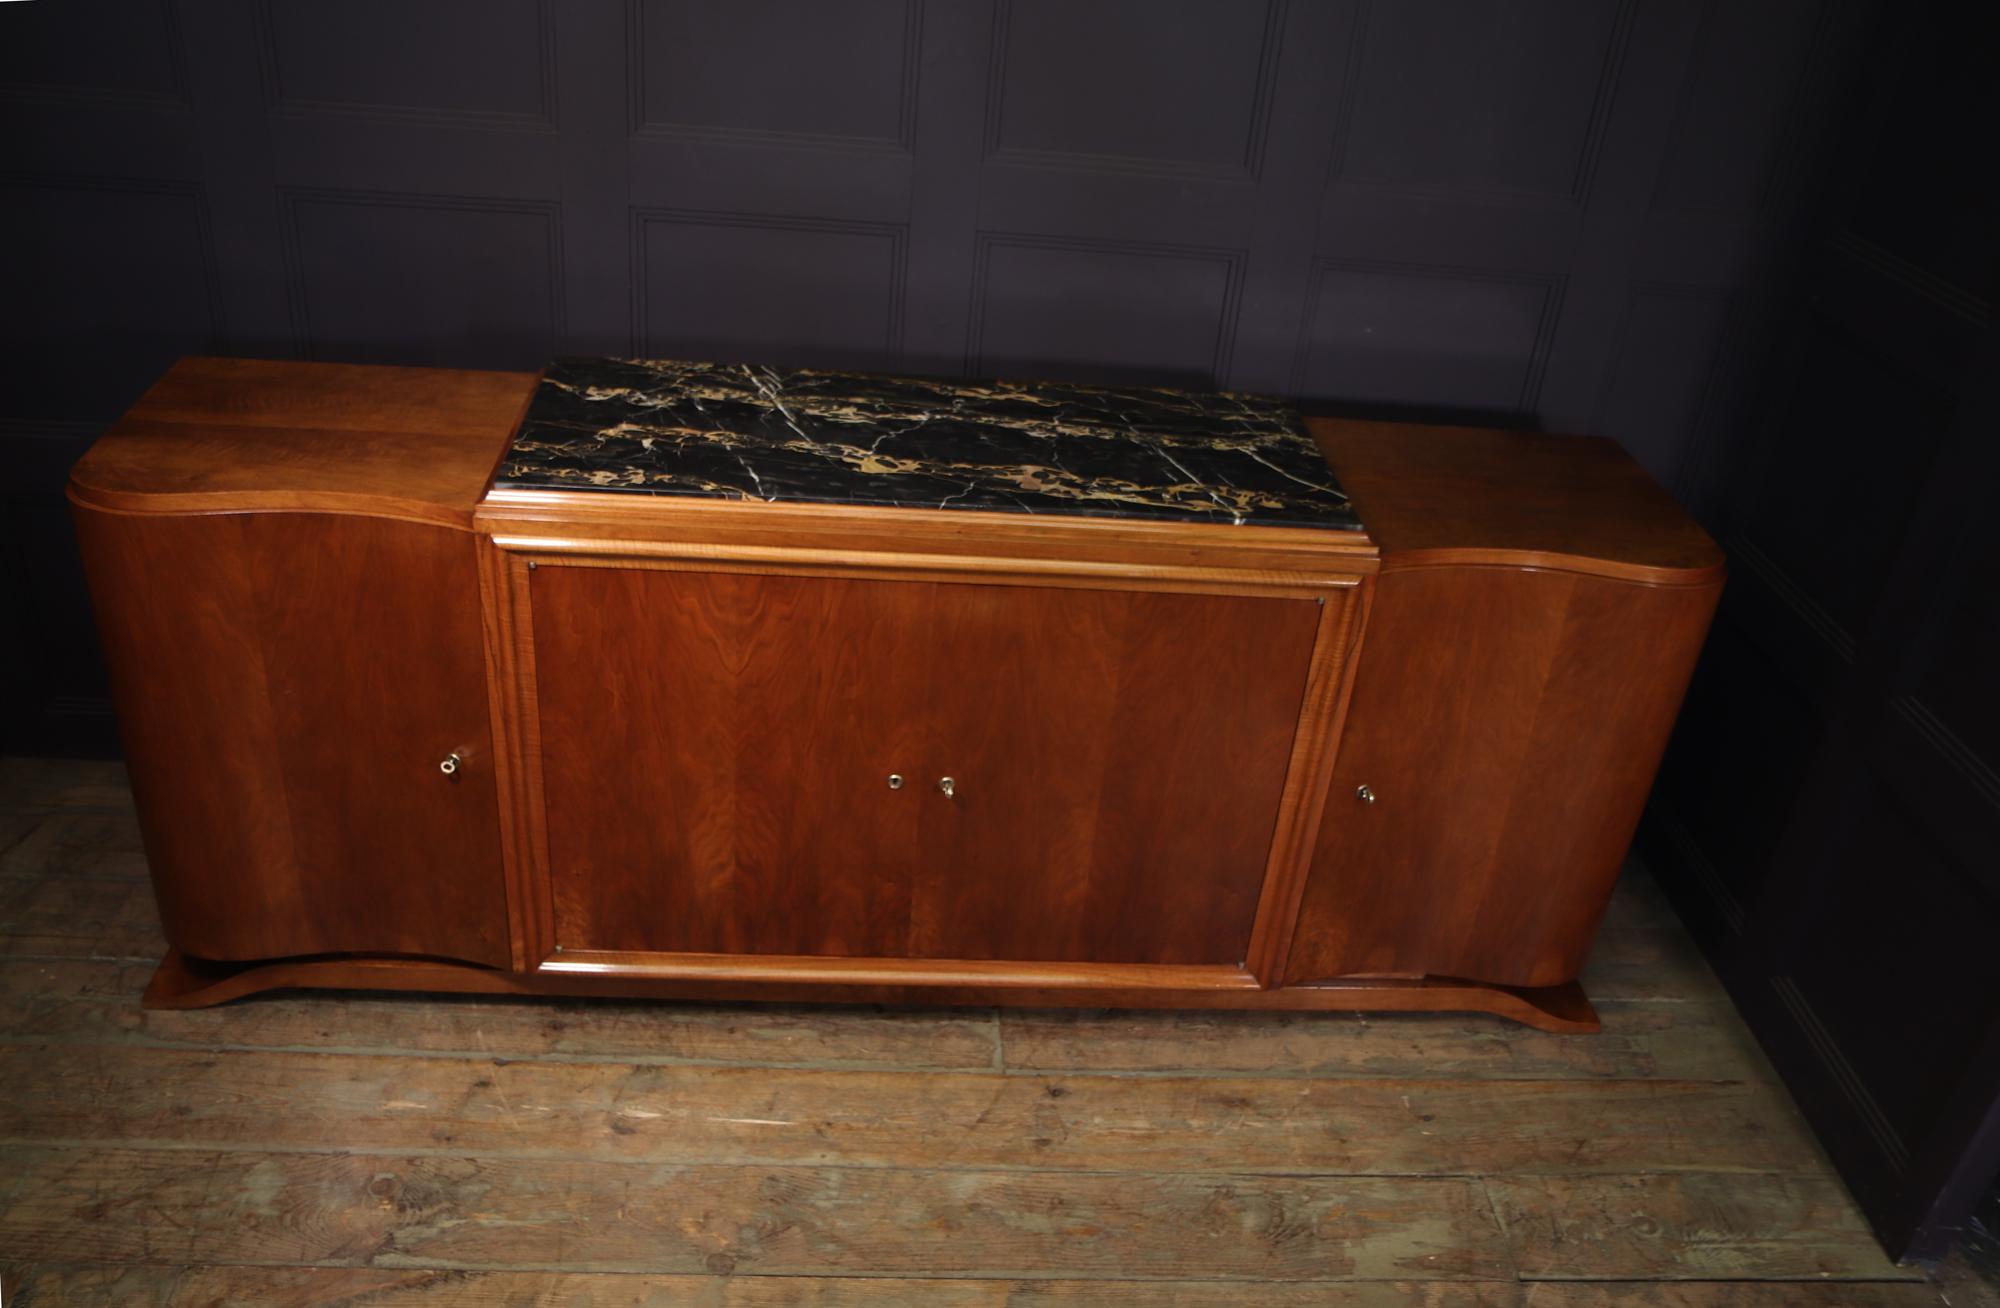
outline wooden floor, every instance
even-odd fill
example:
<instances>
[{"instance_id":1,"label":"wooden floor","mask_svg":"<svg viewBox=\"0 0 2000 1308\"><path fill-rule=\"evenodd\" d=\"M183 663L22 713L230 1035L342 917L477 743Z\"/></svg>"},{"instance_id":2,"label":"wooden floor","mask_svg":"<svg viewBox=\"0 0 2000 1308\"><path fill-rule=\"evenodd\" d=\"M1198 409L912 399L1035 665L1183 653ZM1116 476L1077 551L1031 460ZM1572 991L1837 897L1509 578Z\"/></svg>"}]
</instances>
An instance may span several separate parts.
<instances>
[{"instance_id":1,"label":"wooden floor","mask_svg":"<svg viewBox=\"0 0 2000 1308\"><path fill-rule=\"evenodd\" d=\"M124 779L116 766L11 760L0 765L0 1271L8 1308L30 1304L201 1305L919 1305L930 1308L1041 1304L1322 1306L1902 1308L1942 1302L1916 1271L1889 1264L1656 890L1628 875L1586 979L1606 1022L1601 1036L1549 1036L1488 1018L907 1011L357 998L265 998L205 1012L145 1013L136 999L161 946Z\"/></svg>"}]
</instances>

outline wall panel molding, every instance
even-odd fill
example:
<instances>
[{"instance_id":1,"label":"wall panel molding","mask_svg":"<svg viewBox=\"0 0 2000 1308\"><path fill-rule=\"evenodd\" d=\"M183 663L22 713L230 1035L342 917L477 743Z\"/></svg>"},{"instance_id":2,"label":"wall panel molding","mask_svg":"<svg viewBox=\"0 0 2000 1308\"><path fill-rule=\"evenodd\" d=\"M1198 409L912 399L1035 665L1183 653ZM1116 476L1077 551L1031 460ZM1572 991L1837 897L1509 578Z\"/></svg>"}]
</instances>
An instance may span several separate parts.
<instances>
[{"instance_id":1,"label":"wall panel molding","mask_svg":"<svg viewBox=\"0 0 2000 1308\"><path fill-rule=\"evenodd\" d=\"M1349 41L1326 178L1328 187L1385 193L1429 200L1444 199L1474 204L1579 211L1588 209L1606 128L1614 104L1639 0L1618 0L1595 77L1595 90L1581 132L1581 143L1566 188L1560 191L1525 188L1469 186L1445 183L1420 183L1370 176L1357 170L1349 158L1360 86L1370 66L1368 45L1377 0L1357 0Z\"/></svg>"},{"instance_id":2,"label":"wall panel molding","mask_svg":"<svg viewBox=\"0 0 2000 1308\"><path fill-rule=\"evenodd\" d=\"M893 137L847 135L802 129L792 130L746 128L709 124L660 121L651 118L647 106L647 70L645 66L645 0L626 0L628 134L635 137L728 147L776 147L905 155L914 152L925 0L905 0L899 68L897 131Z\"/></svg>"},{"instance_id":3,"label":"wall panel molding","mask_svg":"<svg viewBox=\"0 0 2000 1308\"><path fill-rule=\"evenodd\" d=\"M1092 152L1011 147L1003 144L1003 123L1010 66L1009 34L1015 0L995 0L983 138L985 163L1016 167L1067 170L1146 177L1183 178L1222 182L1256 182L1261 179L1289 0L1265 0L1257 66L1251 98L1248 130L1240 159L1224 164Z\"/></svg>"},{"instance_id":4,"label":"wall panel molding","mask_svg":"<svg viewBox=\"0 0 2000 1308\"><path fill-rule=\"evenodd\" d=\"M1711 339L1705 347L1696 346L1701 357L1676 384L1663 388L1680 396L1686 416L1677 425L1679 450L1671 469L1653 469L1663 484L1674 487L1684 483L1689 458L1716 421L1725 375L1724 359L1729 341L1740 328L1741 307L1737 293L1731 287L1669 281L1633 281L1627 285L1608 359L1591 416L1591 430L1626 440L1626 434L1615 427L1616 407L1623 381L1629 381L1626 366L1658 361L1657 351L1642 358L1633 353L1640 315L1647 300L1709 306L1716 319ZM1661 401L1648 394L1645 403L1659 409Z\"/></svg>"},{"instance_id":5,"label":"wall panel molding","mask_svg":"<svg viewBox=\"0 0 2000 1308\"><path fill-rule=\"evenodd\" d=\"M302 97L288 93L283 85L282 62L272 0L255 0L252 14L258 52L260 82L267 112L285 115L367 121L413 122L451 128L548 133L557 130L557 92L554 0L536 0L537 109L532 112L456 108L413 104Z\"/></svg>"},{"instance_id":6,"label":"wall panel molding","mask_svg":"<svg viewBox=\"0 0 2000 1308\"><path fill-rule=\"evenodd\" d=\"M205 187L197 181L83 174L23 174L0 174L0 190L51 191L59 190L129 196L167 196L187 201L198 232L200 265L206 294L204 309L210 339L226 334L220 261Z\"/></svg>"},{"instance_id":7,"label":"wall panel molding","mask_svg":"<svg viewBox=\"0 0 2000 1308\"><path fill-rule=\"evenodd\" d=\"M1745 911L1735 892L1670 803L1663 798L1657 786L1645 810L1645 820L1652 836L1666 840L1674 858L1681 861L1694 875L1695 884L1708 898L1715 913L1733 934L1742 935L1747 918Z\"/></svg>"},{"instance_id":8,"label":"wall panel molding","mask_svg":"<svg viewBox=\"0 0 2000 1308\"><path fill-rule=\"evenodd\" d=\"M1430 264L1320 256L1312 260L1305 303L1295 339L1290 389L1294 396L1307 393L1306 380L1322 298L1329 274L1349 273L1426 282L1456 282L1532 288L1540 293L1541 299L1530 346L1523 359L1521 384L1513 401L1514 411L1525 415L1535 412L1567 291L1568 275L1560 272L1534 273L1498 270L1468 265Z\"/></svg>"},{"instance_id":9,"label":"wall panel molding","mask_svg":"<svg viewBox=\"0 0 2000 1308\"><path fill-rule=\"evenodd\" d=\"M1703 57L1712 53L1724 11L1737 16L1759 12L1753 7L1737 7L1720 0L1707 0L1703 7L1694 47L1683 74L1673 124L1658 162L1648 210L1657 215L1746 222L1768 217L1796 174L1800 158L1813 136L1801 124L1801 105L1811 73L1824 63L1835 32L1829 0L1811 0L1812 19L1801 37L1795 62L1781 79L1785 88L1777 98L1778 110L1760 122L1737 126L1737 131L1762 126L1769 128L1770 145L1749 201L1735 205L1676 200L1673 195L1675 169L1682 161L1694 115L1712 85Z\"/></svg>"},{"instance_id":10,"label":"wall panel molding","mask_svg":"<svg viewBox=\"0 0 2000 1308\"><path fill-rule=\"evenodd\" d=\"M280 186L278 190L281 234L296 353L303 358L319 358L319 343L313 326L299 215L310 206L344 206L357 209L417 210L426 212L525 215L540 218L544 227L549 295L546 307L546 324L552 340L560 340L566 329L562 259L561 206L556 202L514 198Z\"/></svg>"},{"instance_id":11,"label":"wall panel molding","mask_svg":"<svg viewBox=\"0 0 2000 1308\"><path fill-rule=\"evenodd\" d=\"M1891 284L1894 289L1926 303L1958 319L1957 326L1975 333L1984 328L1993 316L1994 305L1965 287L1936 275L1893 252L1849 230L1840 230L1826 240L1825 247L1829 252L1871 272Z\"/></svg>"},{"instance_id":12,"label":"wall panel molding","mask_svg":"<svg viewBox=\"0 0 2000 1308\"><path fill-rule=\"evenodd\" d=\"M1767 656L1784 668L1794 683L1812 689L1816 696L1815 707L1830 713L1836 684L1852 668L1856 655L1855 637L1746 534L1735 532L1719 535L1739 585L1758 585L1778 604L1763 606L1770 611L1786 613L1791 620L1781 628L1766 621L1750 633Z\"/></svg>"},{"instance_id":13,"label":"wall panel molding","mask_svg":"<svg viewBox=\"0 0 2000 1308\"><path fill-rule=\"evenodd\" d=\"M1210 375L1218 382L1228 376L1237 336L1247 250L1126 240L1078 238L1026 233L980 231L975 235L974 270L965 359L966 375L977 378L987 376L986 328L988 323L992 257L997 249L1041 250L1165 260L1182 260L1216 265L1223 273L1223 291L1217 317Z\"/></svg>"},{"instance_id":14,"label":"wall panel molding","mask_svg":"<svg viewBox=\"0 0 2000 1308\"><path fill-rule=\"evenodd\" d=\"M889 247L889 279L883 290L887 303L885 335L880 347L889 354L902 354L908 265L909 230L906 224L884 223L786 215L654 207L634 207L631 211L631 259L633 268L630 335L632 355L644 355L653 336L649 305L650 267L649 226L700 226L751 231L800 232L842 236L886 242Z\"/></svg>"},{"instance_id":15,"label":"wall panel molding","mask_svg":"<svg viewBox=\"0 0 2000 1308\"><path fill-rule=\"evenodd\" d=\"M1954 731L1921 699L1914 695L1899 695L1889 701L1891 711L1910 733L1924 742L1942 766L1949 769L1966 790L1976 795L1991 817L2000 815L2000 774L1973 747ZM1989 877L1988 881L2000 881L2000 877Z\"/></svg>"},{"instance_id":16,"label":"wall panel molding","mask_svg":"<svg viewBox=\"0 0 2000 1308\"><path fill-rule=\"evenodd\" d=\"M170 85L165 91L46 82L33 79L0 81L0 98L61 104L124 106L136 108L185 110L191 107L185 40L176 0L156 0L155 7L161 12L166 44L162 54Z\"/></svg>"},{"instance_id":17,"label":"wall panel molding","mask_svg":"<svg viewBox=\"0 0 2000 1308\"><path fill-rule=\"evenodd\" d=\"M1785 105L1779 139L1767 183L1760 198L1759 221L1768 222L1784 219L1786 206L1795 202L1808 181L1813 155L1824 140L1822 114L1815 102L1823 99L1840 83L1835 71L1841 63L1840 55L1850 36L1841 12L1842 0L1818 0L1812 30L1807 39L1800 74Z\"/></svg>"},{"instance_id":18,"label":"wall panel molding","mask_svg":"<svg viewBox=\"0 0 2000 1308\"><path fill-rule=\"evenodd\" d=\"M1823 1062L1833 1082L1848 1101L1856 1117L1875 1140L1882 1157L1899 1176L1908 1170L1912 1159L1907 1144L1839 1046L1814 1007L1790 975L1771 976L1770 985L1815 1055Z\"/></svg>"}]
</instances>

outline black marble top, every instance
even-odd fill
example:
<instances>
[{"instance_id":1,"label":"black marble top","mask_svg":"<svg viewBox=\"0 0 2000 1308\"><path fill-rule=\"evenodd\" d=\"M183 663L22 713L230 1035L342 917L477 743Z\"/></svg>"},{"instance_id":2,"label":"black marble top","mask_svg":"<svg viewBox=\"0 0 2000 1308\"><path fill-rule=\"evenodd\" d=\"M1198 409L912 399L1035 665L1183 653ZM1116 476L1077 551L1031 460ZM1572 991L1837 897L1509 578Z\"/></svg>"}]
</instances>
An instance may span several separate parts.
<instances>
[{"instance_id":1,"label":"black marble top","mask_svg":"<svg viewBox=\"0 0 2000 1308\"><path fill-rule=\"evenodd\" d=\"M498 474L499 488L592 490L790 501L1361 529L1349 502L1289 404L1264 398L1155 389L1105 389L1053 383L976 383L673 361L562 359L550 365Z\"/></svg>"}]
</instances>

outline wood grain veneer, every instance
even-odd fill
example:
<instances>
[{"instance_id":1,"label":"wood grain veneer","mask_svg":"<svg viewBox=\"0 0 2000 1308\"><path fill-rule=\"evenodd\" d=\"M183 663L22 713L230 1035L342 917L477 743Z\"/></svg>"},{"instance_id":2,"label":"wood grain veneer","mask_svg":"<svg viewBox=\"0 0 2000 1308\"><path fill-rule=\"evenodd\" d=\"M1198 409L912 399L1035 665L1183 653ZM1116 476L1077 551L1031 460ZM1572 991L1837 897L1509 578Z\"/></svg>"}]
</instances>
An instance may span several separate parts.
<instances>
[{"instance_id":1,"label":"wood grain veneer","mask_svg":"<svg viewBox=\"0 0 2000 1308\"><path fill-rule=\"evenodd\" d=\"M276 989L411 990L461 994L595 996L710 1002L740 1001L1043 1008L1067 1007L1358 1013L1484 1012L1558 1034L1597 1032L1600 1019L1575 983L1537 991L1450 978L1380 979L1265 989L1252 984L1186 986L1132 984L1110 968L1064 976L1065 984L1051 985L1041 968L998 984L991 976L941 975L925 965L897 971L902 984L884 984L880 977L838 981L824 965L786 981L766 965L751 965L746 976L730 976L720 966L700 975L693 965L658 976L632 970L510 972L396 958L358 957L284 960L248 966L207 963L170 949L145 992L148 1008L200 1008Z\"/></svg>"},{"instance_id":2,"label":"wood grain veneer","mask_svg":"<svg viewBox=\"0 0 2000 1308\"><path fill-rule=\"evenodd\" d=\"M1608 438L1313 418L1307 424L1380 548L1385 568L1489 563L1511 567L1548 567L1654 585L1713 585L1722 579L1724 559L1720 548L1622 448Z\"/></svg>"},{"instance_id":3,"label":"wood grain veneer","mask_svg":"<svg viewBox=\"0 0 2000 1308\"><path fill-rule=\"evenodd\" d=\"M1562 1031L1595 1025L1575 980L1721 585L1721 553L1630 460L1605 441L1366 423L1312 424L1369 533L486 488L534 382L532 376L191 359L180 364L76 467L72 489L172 953L148 1001L181 1007L282 985L729 997L1360 1010L1483 1009Z\"/></svg>"},{"instance_id":4,"label":"wood grain veneer","mask_svg":"<svg viewBox=\"0 0 2000 1308\"><path fill-rule=\"evenodd\" d=\"M163 923L177 945L208 958L241 960L353 950L428 955L498 965L509 960L472 536L427 524L328 514L121 514L79 506L75 512ZM455 751L464 762L455 776L442 775L438 763Z\"/></svg>"},{"instance_id":5,"label":"wood grain veneer","mask_svg":"<svg viewBox=\"0 0 2000 1308\"><path fill-rule=\"evenodd\" d=\"M466 527L512 432L533 393L535 374L190 357L179 362L74 466L69 494L78 503L133 512L333 511Z\"/></svg>"},{"instance_id":6,"label":"wood grain veneer","mask_svg":"<svg viewBox=\"0 0 2000 1308\"><path fill-rule=\"evenodd\" d=\"M1316 600L597 567L541 567L530 581L556 947L564 949L986 960L1241 964L1283 787L1320 610Z\"/></svg>"},{"instance_id":7,"label":"wood grain veneer","mask_svg":"<svg viewBox=\"0 0 2000 1308\"><path fill-rule=\"evenodd\" d=\"M1312 428L1383 549L1356 684L1283 974L1287 984L1355 975L1458 974L1527 988L1565 984L1577 975L1630 843L1722 588L1722 552L1620 448L1605 439L1320 420Z\"/></svg>"},{"instance_id":8,"label":"wood grain veneer","mask_svg":"<svg viewBox=\"0 0 2000 1308\"><path fill-rule=\"evenodd\" d=\"M1284 978L1296 982L1358 974L1460 974L1528 988L1565 983L1578 975L1630 843L1717 599L1718 587L1645 586L1535 568L1441 566L1387 571L1377 580L1368 636Z\"/></svg>"}]
</instances>

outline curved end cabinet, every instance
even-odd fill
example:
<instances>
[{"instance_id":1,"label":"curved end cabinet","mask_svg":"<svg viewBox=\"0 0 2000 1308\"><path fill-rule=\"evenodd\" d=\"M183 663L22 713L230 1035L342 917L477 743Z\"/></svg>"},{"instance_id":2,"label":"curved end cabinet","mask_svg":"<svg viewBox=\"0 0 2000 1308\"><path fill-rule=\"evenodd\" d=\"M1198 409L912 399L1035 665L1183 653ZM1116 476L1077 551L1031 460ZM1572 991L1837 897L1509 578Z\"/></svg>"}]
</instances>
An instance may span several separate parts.
<instances>
[{"instance_id":1,"label":"curved end cabinet","mask_svg":"<svg viewBox=\"0 0 2000 1308\"><path fill-rule=\"evenodd\" d=\"M164 929L178 951L215 962L369 952L505 966L509 961L472 510L533 385L533 376L195 359L179 363L73 470L70 493Z\"/></svg>"},{"instance_id":2,"label":"curved end cabinet","mask_svg":"<svg viewBox=\"0 0 2000 1308\"><path fill-rule=\"evenodd\" d=\"M1722 552L1616 444L1605 439L1376 423L1318 423L1314 432L1382 552L1365 647L1285 973L1287 984L1354 975L1450 975L1521 987L1557 986L1577 977L1624 860L1722 587Z\"/></svg>"},{"instance_id":3,"label":"curved end cabinet","mask_svg":"<svg viewBox=\"0 0 2000 1308\"><path fill-rule=\"evenodd\" d=\"M495 483L538 382L533 375L195 359L181 362L76 466L70 488L170 952L146 1001L188 1007L284 986L883 1002L1494 1012L1558 1031L1596 1028L1576 978L1623 858L1722 582L1719 551L1613 444L1589 439L1340 422L1309 425L1367 530L749 500Z\"/></svg>"}]
</instances>

